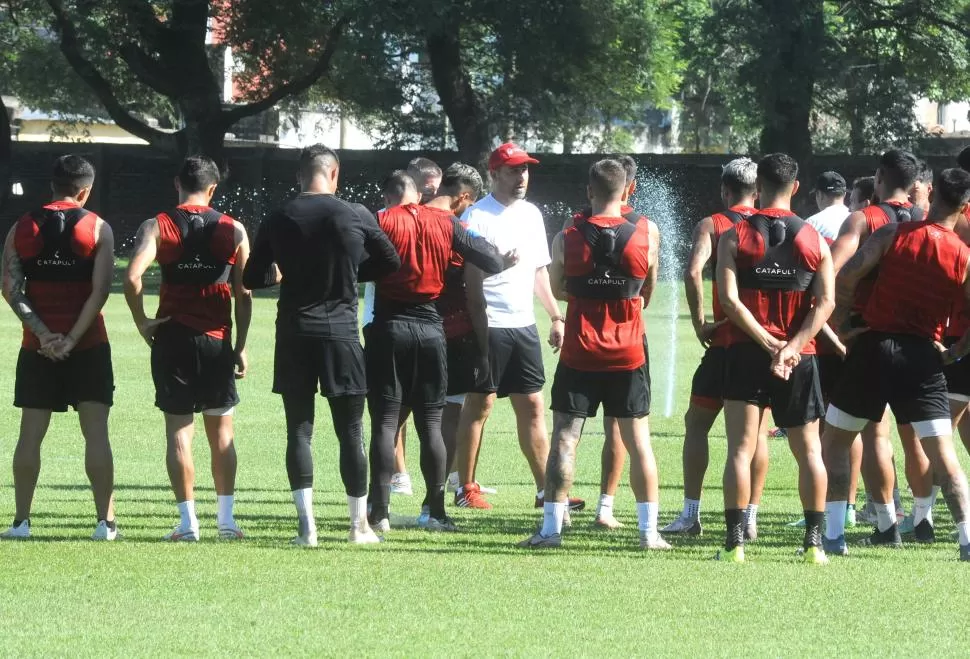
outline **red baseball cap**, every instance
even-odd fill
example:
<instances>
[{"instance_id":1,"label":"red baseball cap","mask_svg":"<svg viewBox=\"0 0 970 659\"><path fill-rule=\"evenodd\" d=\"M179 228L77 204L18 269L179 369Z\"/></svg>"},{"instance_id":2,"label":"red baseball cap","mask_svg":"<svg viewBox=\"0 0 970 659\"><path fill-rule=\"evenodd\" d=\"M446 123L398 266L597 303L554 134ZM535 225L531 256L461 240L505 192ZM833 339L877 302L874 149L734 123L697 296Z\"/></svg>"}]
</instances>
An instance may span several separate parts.
<instances>
[{"instance_id":1,"label":"red baseball cap","mask_svg":"<svg viewBox=\"0 0 970 659\"><path fill-rule=\"evenodd\" d=\"M512 142L508 142L500 146L493 151L489 158L488 165L489 170L492 171L504 166L517 166L525 164L539 164L539 161L529 155L523 148Z\"/></svg>"}]
</instances>

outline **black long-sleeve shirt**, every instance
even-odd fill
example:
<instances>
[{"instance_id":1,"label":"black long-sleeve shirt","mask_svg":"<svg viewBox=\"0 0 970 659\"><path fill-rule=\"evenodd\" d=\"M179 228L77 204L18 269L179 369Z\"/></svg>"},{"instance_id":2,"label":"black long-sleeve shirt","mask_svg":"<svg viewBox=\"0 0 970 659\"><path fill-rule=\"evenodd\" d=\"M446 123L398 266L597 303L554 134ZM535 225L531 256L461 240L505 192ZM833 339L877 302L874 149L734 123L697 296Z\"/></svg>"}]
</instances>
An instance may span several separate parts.
<instances>
[{"instance_id":1,"label":"black long-sleeve shirt","mask_svg":"<svg viewBox=\"0 0 970 659\"><path fill-rule=\"evenodd\" d=\"M376 218L363 206L344 201L332 195L303 193L288 202L264 220L259 229L243 277L244 286L251 289L270 287L275 283L273 264L277 265L282 275L277 321L277 332L291 335L316 336L356 340L358 336L357 296L358 288L358 269L364 261L371 277L381 277L397 270L401 264L397 251L377 223Z\"/></svg>"}]
</instances>

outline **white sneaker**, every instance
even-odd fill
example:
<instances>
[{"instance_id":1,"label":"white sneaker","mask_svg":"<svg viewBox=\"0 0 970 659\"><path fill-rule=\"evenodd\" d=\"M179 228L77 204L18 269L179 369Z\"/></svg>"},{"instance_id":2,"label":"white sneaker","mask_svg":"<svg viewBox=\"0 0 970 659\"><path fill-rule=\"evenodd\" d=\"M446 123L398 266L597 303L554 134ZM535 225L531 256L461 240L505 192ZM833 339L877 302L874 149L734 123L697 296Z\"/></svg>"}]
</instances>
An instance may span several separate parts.
<instances>
[{"instance_id":1,"label":"white sneaker","mask_svg":"<svg viewBox=\"0 0 970 659\"><path fill-rule=\"evenodd\" d=\"M163 537L163 541L178 542L197 542L199 539L199 527L193 527L183 528L178 525L169 533Z\"/></svg>"},{"instance_id":2,"label":"white sneaker","mask_svg":"<svg viewBox=\"0 0 970 659\"><path fill-rule=\"evenodd\" d=\"M118 535L117 526L113 529L109 527L105 520L100 520L91 537L92 540L99 541L113 541L117 539Z\"/></svg>"},{"instance_id":3,"label":"white sneaker","mask_svg":"<svg viewBox=\"0 0 970 659\"><path fill-rule=\"evenodd\" d=\"M0 534L0 539L7 539L24 540L30 538L30 527L29 520L23 520L19 525L15 526L11 525L8 529Z\"/></svg>"},{"instance_id":4,"label":"white sneaker","mask_svg":"<svg viewBox=\"0 0 970 659\"><path fill-rule=\"evenodd\" d=\"M290 544L294 546L305 547L318 547L318 541L316 529L313 529L302 535L298 535L291 539Z\"/></svg>"},{"instance_id":5,"label":"white sneaker","mask_svg":"<svg viewBox=\"0 0 970 659\"><path fill-rule=\"evenodd\" d=\"M661 530L662 533L666 533L692 535L702 535L702 528L698 519L681 515L671 523Z\"/></svg>"},{"instance_id":6,"label":"white sneaker","mask_svg":"<svg viewBox=\"0 0 970 659\"><path fill-rule=\"evenodd\" d=\"M367 544L379 544L384 540L374 532L369 525L366 525L361 528L351 528L349 535L349 543L356 544L362 545Z\"/></svg>"},{"instance_id":7,"label":"white sneaker","mask_svg":"<svg viewBox=\"0 0 970 659\"><path fill-rule=\"evenodd\" d=\"M653 537L647 537L641 534L640 541L640 548L646 550L671 550L672 546L664 540L664 538L659 534L654 534Z\"/></svg>"},{"instance_id":8,"label":"white sneaker","mask_svg":"<svg viewBox=\"0 0 970 659\"><path fill-rule=\"evenodd\" d=\"M392 494L398 494L412 497L413 493L411 479L407 472L393 474L390 481L390 490Z\"/></svg>"},{"instance_id":9,"label":"white sneaker","mask_svg":"<svg viewBox=\"0 0 970 659\"><path fill-rule=\"evenodd\" d=\"M479 483L480 493L485 494L493 495L498 493L497 488L483 486Z\"/></svg>"},{"instance_id":10,"label":"white sneaker","mask_svg":"<svg viewBox=\"0 0 970 659\"><path fill-rule=\"evenodd\" d=\"M220 540L228 540L228 541L244 539L244 534L235 523L218 525L218 536Z\"/></svg>"},{"instance_id":11,"label":"white sneaker","mask_svg":"<svg viewBox=\"0 0 970 659\"><path fill-rule=\"evenodd\" d=\"M422 529L432 532L442 532L453 533L459 530L452 519L448 517L440 520L429 516L427 519L421 526Z\"/></svg>"},{"instance_id":12,"label":"white sneaker","mask_svg":"<svg viewBox=\"0 0 970 659\"><path fill-rule=\"evenodd\" d=\"M391 531L391 526L388 518L384 518L370 526L373 531L377 533L382 535L387 533Z\"/></svg>"}]
</instances>

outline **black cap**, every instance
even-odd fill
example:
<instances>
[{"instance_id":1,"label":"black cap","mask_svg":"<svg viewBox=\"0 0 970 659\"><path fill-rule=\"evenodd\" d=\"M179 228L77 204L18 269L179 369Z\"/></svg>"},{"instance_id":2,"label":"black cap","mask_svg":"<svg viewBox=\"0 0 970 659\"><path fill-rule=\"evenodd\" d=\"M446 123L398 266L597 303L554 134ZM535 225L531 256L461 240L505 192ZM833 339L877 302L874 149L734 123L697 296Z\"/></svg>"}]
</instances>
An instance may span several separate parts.
<instances>
[{"instance_id":1,"label":"black cap","mask_svg":"<svg viewBox=\"0 0 970 659\"><path fill-rule=\"evenodd\" d=\"M834 195L839 194L845 194L847 190L847 185L845 179L838 173L834 171L828 171L822 173L818 178L813 192L823 192Z\"/></svg>"}]
</instances>

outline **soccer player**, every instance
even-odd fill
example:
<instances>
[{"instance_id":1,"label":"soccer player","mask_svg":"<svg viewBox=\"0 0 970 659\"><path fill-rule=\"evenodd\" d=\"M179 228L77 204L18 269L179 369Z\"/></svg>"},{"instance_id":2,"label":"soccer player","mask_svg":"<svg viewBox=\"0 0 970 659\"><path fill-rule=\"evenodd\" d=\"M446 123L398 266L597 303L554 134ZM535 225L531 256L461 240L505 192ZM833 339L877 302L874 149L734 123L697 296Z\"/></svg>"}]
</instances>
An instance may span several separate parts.
<instances>
[{"instance_id":1,"label":"soccer player","mask_svg":"<svg viewBox=\"0 0 970 659\"><path fill-rule=\"evenodd\" d=\"M151 369L156 392L156 405L164 414L167 445L166 462L179 513L179 523L163 539L171 541L197 541L200 534L194 495L195 471L192 456L195 413L201 412L211 454L211 469L217 497L217 526L219 539L232 540L244 537L233 516L234 492L237 462L234 444L233 412L239 401L234 380L245 377L247 368L246 345L252 314L252 294L242 285L242 274L250 252L248 237L243 224L209 206L221 178L217 164L206 156L191 156L185 160L174 182L180 203L173 209L144 222L139 229L125 280L125 296L137 329L151 348ZM159 307L154 319L146 317L142 277L153 262L159 262L161 275ZM235 345L233 341L233 299L235 303Z\"/></svg>"},{"instance_id":2,"label":"soccer player","mask_svg":"<svg viewBox=\"0 0 970 659\"><path fill-rule=\"evenodd\" d=\"M848 203L849 211L853 213L862 210L871 204L875 194L875 177L861 177L854 180Z\"/></svg>"},{"instance_id":3,"label":"soccer player","mask_svg":"<svg viewBox=\"0 0 970 659\"><path fill-rule=\"evenodd\" d=\"M390 174L383 187L383 193L390 206L378 214L379 224L397 250L403 264L399 270L377 281L374 322L366 329L365 354L369 387L368 406L371 419L371 448L370 523L374 529L385 533L389 528L389 500L394 438L398 429L402 408L411 409L421 445L421 463L427 494L428 516L421 516L421 525L429 530L452 531L457 530L445 511L444 494L447 466L445 448L441 433L441 419L446 397L448 373L445 335L435 302L444 288L447 271L454 252L489 275L500 273L507 264L494 246L468 232L447 209L417 205L420 197L414 181L405 171ZM449 192L456 194L461 191L449 180ZM508 255L509 265L515 262L514 253Z\"/></svg>"},{"instance_id":4,"label":"soccer player","mask_svg":"<svg viewBox=\"0 0 970 659\"><path fill-rule=\"evenodd\" d=\"M243 285L250 290L281 284L277 318L273 390L282 396L287 426L286 469L298 517L299 531L292 544L303 546L317 546L317 534L312 505L313 469L311 443L315 411L315 395L318 390L328 399L334 430L340 444L340 472L347 496L351 527L349 541L364 544L379 541L367 522L367 460L362 437L362 419L367 388L363 351L359 337L357 309L358 268L364 265L375 278L399 269L401 259L369 210L335 197L339 176L339 159L334 151L319 144L304 148L300 155L298 181L302 192L273 213L261 224L244 272Z\"/></svg>"},{"instance_id":5,"label":"soccer player","mask_svg":"<svg viewBox=\"0 0 970 659\"><path fill-rule=\"evenodd\" d=\"M917 176L909 192L909 197L912 204L922 210L924 214L928 213L930 206L930 199L933 189L933 170L926 161L918 160L918 167L919 165Z\"/></svg>"},{"instance_id":6,"label":"soccer player","mask_svg":"<svg viewBox=\"0 0 970 659\"><path fill-rule=\"evenodd\" d=\"M834 306L834 278L828 246L815 229L793 214L789 205L798 188L798 164L788 155L777 153L766 156L758 163L757 186L761 207L758 213L742 220L724 234L718 244L717 283L722 307L731 322L723 389L728 455L724 473L725 520L727 528L725 548L717 557L730 562L744 562L744 510L750 499L750 469L767 406L780 427L786 428L789 445L799 466L799 491L806 521L803 554L805 562L821 564L828 562L820 543L826 482L817 423L823 412L814 348L815 339Z\"/></svg>"},{"instance_id":7,"label":"soccer player","mask_svg":"<svg viewBox=\"0 0 970 659\"><path fill-rule=\"evenodd\" d=\"M814 227L822 237L829 241L829 244L837 238L840 228L850 213L849 209L844 202L846 194L846 181L841 175L833 171L822 172L818 178L813 192L819 212L804 220Z\"/></svg>"},{"instance_id":8,"label":"soccer player","mask_svg":"<svg viewBox=\"0 0 970 659\"><path fill-rule=\"evenodd\" d=\"M489 379L466 396L460 420L458 438L458 465L462 487L456 492L455 503L461 507L484 509L490 508L474 478L483 429L497 397L509 397L515 414L520 448L528 460L537 489L534 506L542 507L544 498L545 467L549 450L542 389L545 381L541 347L535 321L534 296L538 297L552 324L548 343L556 350L562 346L564 320L550 286L547 267L551 260L541 214L535 206L524 200L529 180L529 165L539 163L518 145L506 143L494 150L487 162L493 185L492 193L469 208L463 217L470 230L482 236L504 253L516 250L519 257L518 265L488 278L478 267L467 266L469 287L483 286L489 329ZM571 499L570 507L580 511L586 504L580 499Z\"/></svg>"},{"instance_id":9,"label":"soccer player","mask_svg":"<svg viewBox=\"0 0 970 659\"><path fill-rule=\"evenodd\" d=\"M867 424L881 419L888 404L899 422L912 425L932 466L958 530L961 560L970 561L970 536L966 516L968 508L967 482L953 449L950 413L943 367L970 352L970 332L947 350L940 344L955 298L970 296L970 249L953 230L967 210L970 199L970 173L951 168L941 173L935 184L934 200L926 222L889 223L875 231L838 274L837 306L831 320L834 327L841 328L850 315L858 287L871 272L879 271L862 316L869 330L859 336L849 354L846 367L828 410L825 437L830 478L825 545L838 554L847 554L844 533L839 524L845 506L846 466L845 450L853 437ZM898 546L901 542L892 503L877 505L879 524L868 544ZM930 502L921 496L914 506L914 527L930 525L928 518ZM871 486L884 492L888 486L885 481Z\"/></svg>"},{"instance_id":10,"label":"soccer player","mask_svg":"<svg viewBox=\"0 0 970 659\"><path fill-rule=\"evenodd\" d=\"M109 295L113 273L114 239L110 226L94 213L84 209L96 177L92 163L78 156L64 155L55 161L51 183L52 199L49 204L20 218L6 236L3 253L3 296L23 324L23 340L16 367L14 405L21 409L20 435L12 458L16 507L13 524L0 537L21 540L30 537L30 510L40 469L40 448L54 412L66 412L69 405L77 411L81 432L85 441L85 469L93 491L97 521L92 540L114 540L117 536L113 498L113 460L108 434L108 414L113 401L114 386L110 347L101 311Z\"/></svg>"},{"instance_id":11,"label":"soccer player","mask_svg":"<svg viewBox=\"0 0 970 659\"><path fill-rule=\"evenodd\" d=\"M720 237L739 221L755 214L757 164L749 158L738 158L723 166L720 191L722 201L727 210L702 219L694 228L690 257L684 275L685 288L696 337L706 349L700 364L694 373L689 406L684 418L685 438L683 450L684 506L679 517L663 529L663 533L699 535L703 532L700 517L701 497L704 477L709 463L709 433L722 408L726 344L730 329L719 300L716 280L717 248ZM751 500L745 509L745 533L750 540L757 536L757 513L764 487L768 464L768 447L765 429L761 428L751 466ZM708 322L703 294L703 269L710 260L715 275L712 287L713 320Z\"/></svg>"},{"instance_id":12,"label":"soccer player","mask_svg":"<svg viewBox=\"0 0 970 659\"><path fill-rule=\"evenodd\" d=\"M586 419L596 414L600 406L618 424L621 438L631 456L631 483L636 498L641 549L671 549L657 531L658 481L656 465L649 439L648 417L650 404L648 365L644 339L642 290L647 282L656 278L660 235L656 225L642 217L631 224L622 212L626 178L623 165L615 160L601 160L590 168L588 193L593 213L555 237L549 278L557 298L568 300L564 340L552 390L554 421L552 445L547 465L542 528L534 535L520 543L519 547L534 549L560 546L564 515L569 505L567 495L574 476L576 451Z\"/></svg>"}]
</instances>

